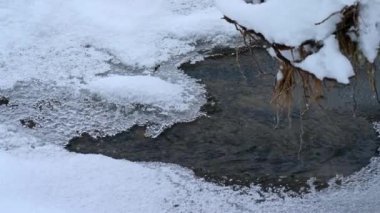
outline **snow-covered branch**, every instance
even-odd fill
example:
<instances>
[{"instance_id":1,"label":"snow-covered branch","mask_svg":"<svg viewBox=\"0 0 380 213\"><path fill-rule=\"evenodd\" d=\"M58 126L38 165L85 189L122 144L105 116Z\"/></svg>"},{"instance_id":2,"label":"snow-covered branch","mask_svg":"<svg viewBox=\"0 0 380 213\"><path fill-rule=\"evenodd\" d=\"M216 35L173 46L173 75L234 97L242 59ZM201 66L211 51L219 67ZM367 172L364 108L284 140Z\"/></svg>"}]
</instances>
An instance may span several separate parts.
<instances>
[{"instance_id":1,"label":"snow-covered branch","mask_svg":"<svg viewBox=\"0 0 380 213\"><path fill-rule=\"evenodd\" d=\"M307 1L301 0L273 0L248 3L242 0L217 0L217 6L224 15L224 19L235 26L238 31L243 35L245 43L249 45L261 43L275 59L280 62L280 69L277 75L277 81L275 97L279 102L283 102L282 98L291 96L295 75L301 76L302 82L306 83L303 88L310 87L310 78L313 78L313 85L321 85L320 81L328 78L347 85L351 76L355 75L351 62L360 54L364 55L368 63L373 64L378 52L380 40L380 0L311 0ZM318 91L315 97L320 96L321 88L313 88L309 91Z\"/></svg>"}]
</instances>

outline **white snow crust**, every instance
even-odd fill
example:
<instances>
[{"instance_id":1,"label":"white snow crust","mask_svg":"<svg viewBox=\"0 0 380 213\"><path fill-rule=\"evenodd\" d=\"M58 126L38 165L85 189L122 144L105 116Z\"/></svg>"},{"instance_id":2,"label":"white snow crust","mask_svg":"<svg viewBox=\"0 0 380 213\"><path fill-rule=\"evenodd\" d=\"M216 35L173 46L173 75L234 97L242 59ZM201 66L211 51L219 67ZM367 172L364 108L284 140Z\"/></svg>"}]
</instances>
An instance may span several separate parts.
<instances>
[{"instance_id":1,"label":"white snow crust","mask_svg":"<svg viewBox=\"0 0 380 213\"><path fill-rule=\"evenodd\" d=\"M183 96L186 95L183 85L175 84L167 82L157 77L149 76L126 76L122 77L118 76L112 76L100 79L99 79L89 83L87 87L90 91L94 92L106 97L112 97L113 102L125 101L133 103L137 103L156 106L166 110L174 109L180 111L186 110L188 108L188 104L184 102Z\"/></svg>"}]
</instances>

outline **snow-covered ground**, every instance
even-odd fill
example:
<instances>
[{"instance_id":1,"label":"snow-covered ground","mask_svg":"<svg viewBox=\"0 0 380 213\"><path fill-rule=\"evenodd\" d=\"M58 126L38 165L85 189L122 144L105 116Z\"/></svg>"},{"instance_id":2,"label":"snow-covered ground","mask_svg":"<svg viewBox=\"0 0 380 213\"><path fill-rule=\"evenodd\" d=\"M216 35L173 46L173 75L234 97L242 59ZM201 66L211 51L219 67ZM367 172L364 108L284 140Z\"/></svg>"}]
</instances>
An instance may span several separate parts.
<instances>
[{"instance_id":1,"label":"snow-covered ground","mask_svg":"<svg viewBox=\"0 0 380 213\"><path fill-rule=\"evenodd\" d=\"M244 192L214 185L197 178L188 170L177 166L157 163L137 163L100 156L69 153L62 146L72 137L86 130L94 134L113 134L137 124L149 124L147 135L154 136L173 123L193 120L202 114L198 111L205 100L205 91L202 85L182 73L174 66L185 57L197 59L196 48L209 48L215 45L231 43L231 38L237 35L234 28L220 19L222 15L210 0L0 0L0 95L10 96L10 106L0 106L0 212L248 212L292 212L296 211L339 212L375 211L380 208L380 161L375 157L370 166L345 180L343 186L332 187L322 192L311 193L303 198L292 198L285 195L286 199L280 199L273 194L260 192L256 186ZM21 126L18 120L30 117L38 123L37 129L28 129ZM160 68L155 72L154 67L159 64ZM263 203L261 195L268 198Z\"/></svg>"}]
</instances>

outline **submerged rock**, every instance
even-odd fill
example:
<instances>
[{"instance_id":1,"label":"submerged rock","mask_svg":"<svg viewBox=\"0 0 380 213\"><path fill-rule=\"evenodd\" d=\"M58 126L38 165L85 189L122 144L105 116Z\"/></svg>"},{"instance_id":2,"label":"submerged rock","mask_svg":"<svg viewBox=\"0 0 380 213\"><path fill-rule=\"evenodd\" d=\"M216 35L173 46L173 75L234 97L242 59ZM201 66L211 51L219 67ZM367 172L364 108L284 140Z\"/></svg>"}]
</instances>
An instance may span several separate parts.
<instances>
[{"instance_id":1,"label":"submerged rock","mask_svg":"<svg viewBox=\"0 0 380 213\"><path fill-rule=\"evenodd\" d=\"M20 121L21 125L27 128L32 129L36 127L37 125L37 124L34 120L27 118L25 119L21 119Z\"/></svg>"},{"instance_id":2,"label":"submerged rock","mask_svg":"<svg viewBox=\"0 0 380 213\"><path fill-rule=\"evenodd\" d=\"M0 96L0 106L3 105L8 105L9 103L9 99L3 96Z\"/></svg>"},{"instance_id":3,"label":"submerged rock","mask_svg":"<svg viewBox=\"0 0 380 213\"><path fill-rule=\"evenodd\" d=\"M317 186L324 187L329 179L338 175L349 175L368 164L371 157L375 155L380 143L368 118L377 119L380 114L378 102L374 100L364 74L357 77L356 83L349 86L327 83L324 100L312 106L300 120L300 104L296 101L290 116L292 123L283 115L279 126L275 128L276 112L270 102L272 95L276 65L264 50L258 49L255 52L255 60L260 62L260 70L268 74L260 74L251 55L247 54L240 55L238 65L234 56L224 56L205 60L194 65L188 64L181 66L185 73L194 78L200 79L206 86L209 95L208 102L202 109L207 112L208 116L202 117L193 122L176 124L154 139L144 137L145 128L136 126L125 132L112 136L94 138L87 134L72 139L67 146L67 150L83 153L99 153L115 158L136 161L155 161L178 164L193 170L197 176L224 184L249 185L253 183L260 184L265 187L276 186L284 186L295 191L300 191L311 177L315 177Z\"/></svg>"}]
</instances>

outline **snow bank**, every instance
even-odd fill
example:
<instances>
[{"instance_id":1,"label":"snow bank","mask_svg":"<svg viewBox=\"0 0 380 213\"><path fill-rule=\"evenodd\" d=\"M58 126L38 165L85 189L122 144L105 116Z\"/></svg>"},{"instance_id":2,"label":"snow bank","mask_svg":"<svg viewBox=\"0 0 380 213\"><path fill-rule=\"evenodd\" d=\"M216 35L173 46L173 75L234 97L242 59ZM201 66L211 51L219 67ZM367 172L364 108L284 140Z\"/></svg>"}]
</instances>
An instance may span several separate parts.
<instances>
[{"instance_id":1,"label":"snow bank","mask_svg":"<svg viewBox=\"0 0 380 213\"><path fill-rule=\"evenodd\" d=\"M34 151L21 157L1 152L0 157L0 172L5 175L0 175L0 206L2 212L47 212L51 213L60 212L158 212L162 212L171 207L169 198L173 199L174 185L165 175L171 175L171 167L161 169L167 169L166 174L159 168L150 168L139 164L123 161L117 161L105 157L93 155L80 155L67 153L62 150L49 151L45 154L43 149L38 152Z\"/></svg>"}]
</instances>

